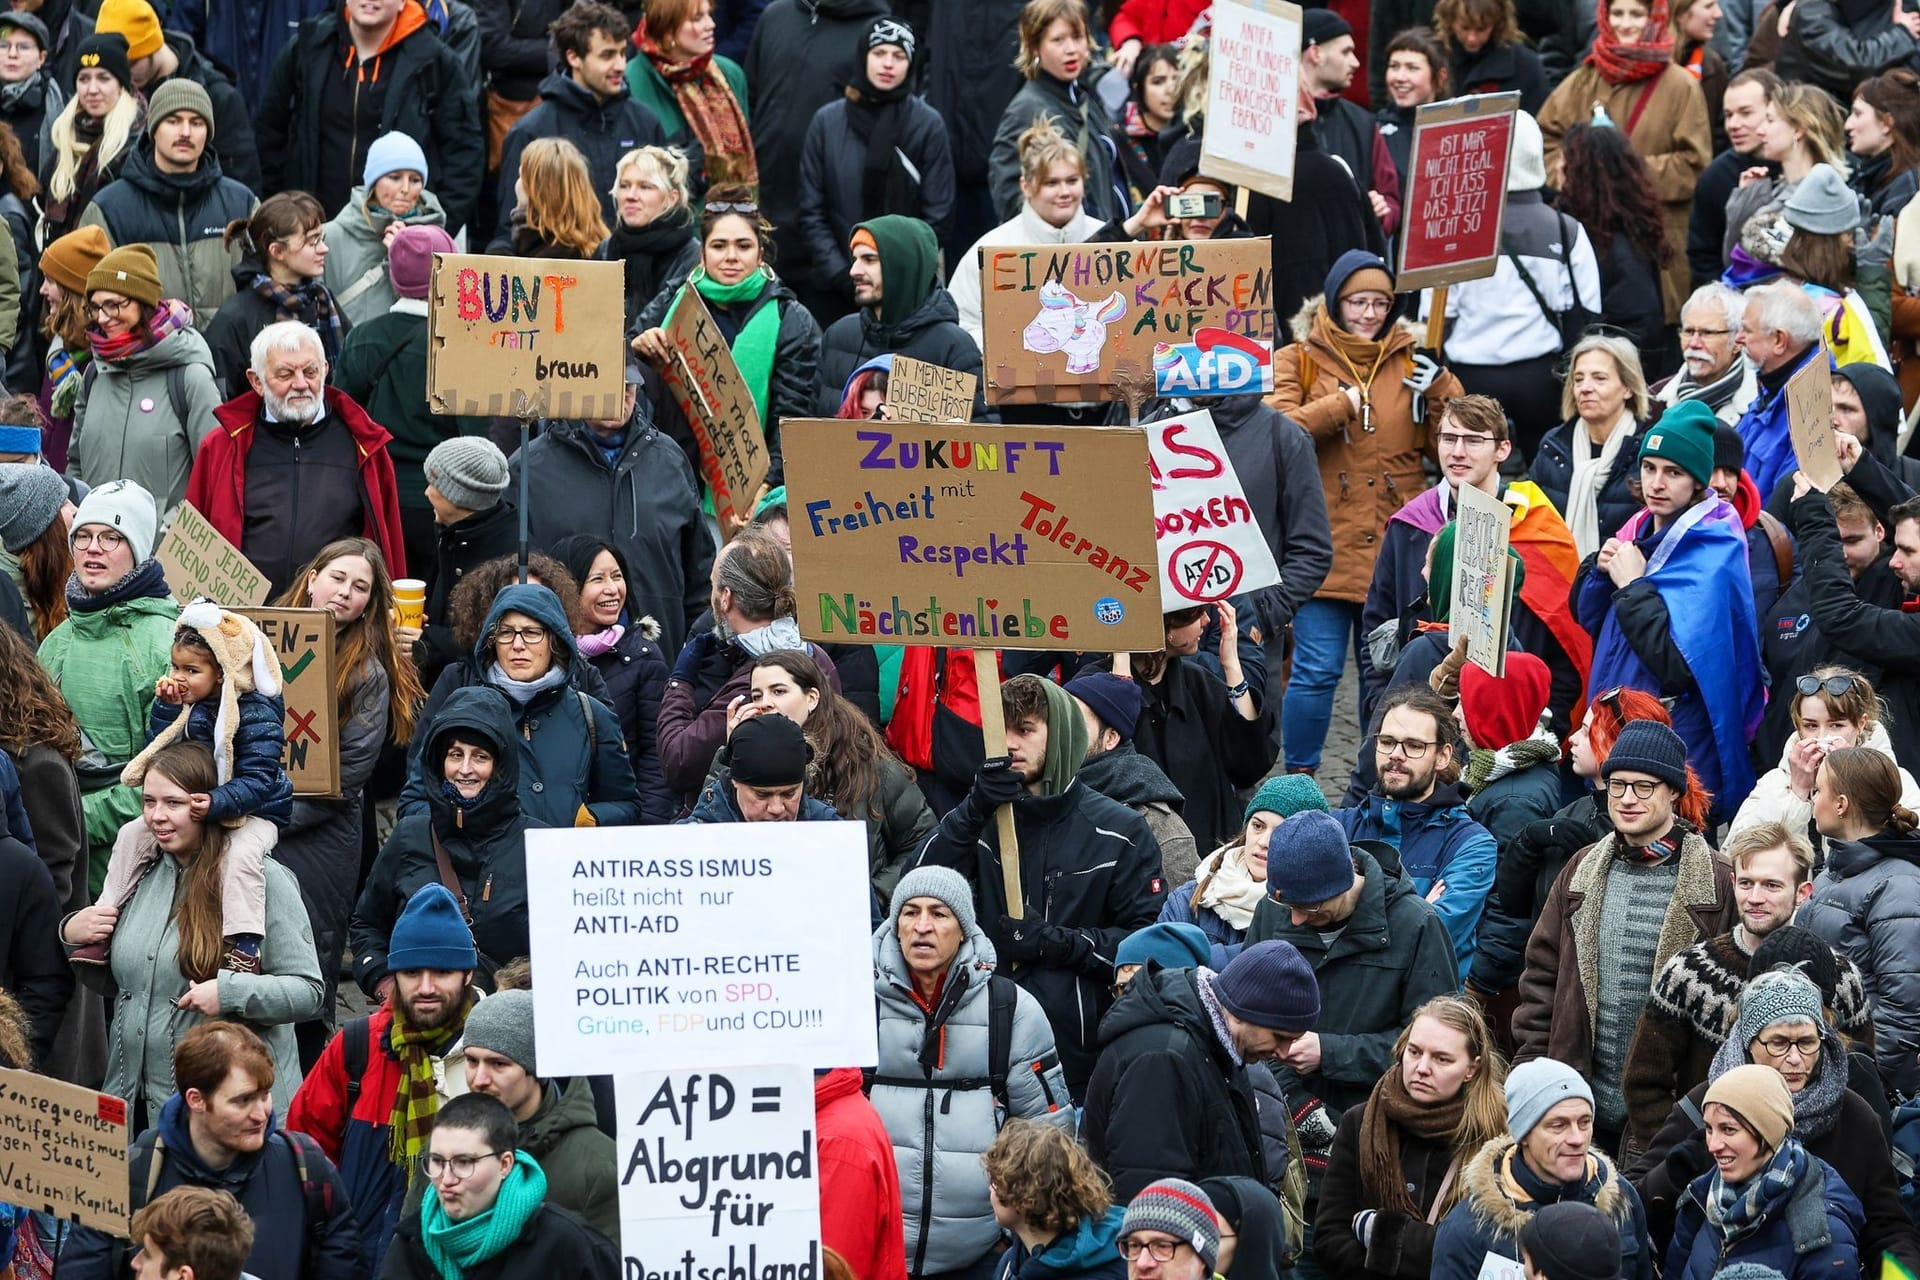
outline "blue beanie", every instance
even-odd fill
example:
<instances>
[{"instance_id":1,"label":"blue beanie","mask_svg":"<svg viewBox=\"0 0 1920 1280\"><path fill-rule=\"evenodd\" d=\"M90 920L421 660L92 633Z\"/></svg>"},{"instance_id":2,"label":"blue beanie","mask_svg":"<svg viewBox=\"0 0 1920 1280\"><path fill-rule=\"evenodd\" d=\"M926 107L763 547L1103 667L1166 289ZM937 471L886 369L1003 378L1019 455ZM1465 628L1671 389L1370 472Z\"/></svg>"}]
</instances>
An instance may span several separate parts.
<instances>
[{"instance_id":1,"label":"blue beanie","mask_svg":"<svg viewBox=\"0 0 1920 1280\"><path fill-rule=\"evenodd\" d=\"M369 146L363 170L362 180L370 197L372 187L381 178L397 171L412 170L421 174L423 187L430 183L431 176L426 156L419 143L408 134L396 131L385 134L375 139Z\"/></svg>"},{"instance_id":2,"label":"blue beanie","mask_svg":"<svg viewBox=\"0 0 1920 1280\"><path fill-rule=\"evenodd\" d=\"M430 882L415 892L395 923L390 936L387 959L388 972L427 970L470 971L478 967L473 937L453 894L442 883Z\"/></svg>"},{"instance_id":3,"label":"blue beanie","mask_svg":"<svg viewBox=\"0 0 1920 1280\"><path fill-rule=\"evenodd\" d=\"M1353 887L1355 870L1347 834L1330 814L1310 809L1288 819L1271 835L1268 848L1268 886L1281 903L1300 906L1322 903L1344 894Z\"/></svg>"},{"instance_id":4,"label":"blue beanie","mask_svg":"<svg viewBox=\"0 0 1920 1280\"><path fill-rule=\"evenodd\" d=\"M1122 941L1115 952L1115 968L1156 961L1165 969L1189 969L1209 964L1211 960L1211 944L1202 930L1192 923L1159 922L1136 930Z\"/></svg>"},{"instance_id":5,"label":"blue beanie","mask_svg":"<svg viewBox=\"0 0 1920 1280\"><path fill-rule=\"evenodd\" d=\"M1620 733L1601 769L1602 778L1609 778L1616 772L1624 770L1645 773L1665 782L1682 795L1688 791L1687 774L1688 757L1685 743L1673 729L1654 720L1641 719L1628 722Z\"/></svg>"},{"instance_id":6,"label":"blue beanie","mask_svg":"<svg viewBox=\"0 0 1920 1280\"><path fill-rule=\"evenodd\" d=\"M1065 690L1091 709L1103 725L1116 731L1123 742L1132 740L1143 706L1143 695L1137 682L1107 672L1090 671L1075 677L1064 685Z\"/></svg>"},{"instance_id":7,"label":"blue beanie","mask_svg":"<svg viewBox=\"0 0 1920 1280\"><path fill-rule=\"evenodd\" d=\"M1243 823L1250 820L1256 811L1269 811L1288 819L1308 810L1317 810L1323 813L1329 812L1329 806L1319 786L1310 776L1302 774L1281 774L1265 780L1254 794L1243 815Z\"/></svg>"},{"instance_id":8,"label":"blue beanie","mask_svg":"<svg viewBox=\"0 0 1920 1280\"><path fill-rule=\"evenodd\" d=\"M39 455L42 451L42 432L38 426L14 424L0 424L0 453L13 454Z\"/></svg>"}]
</instances>

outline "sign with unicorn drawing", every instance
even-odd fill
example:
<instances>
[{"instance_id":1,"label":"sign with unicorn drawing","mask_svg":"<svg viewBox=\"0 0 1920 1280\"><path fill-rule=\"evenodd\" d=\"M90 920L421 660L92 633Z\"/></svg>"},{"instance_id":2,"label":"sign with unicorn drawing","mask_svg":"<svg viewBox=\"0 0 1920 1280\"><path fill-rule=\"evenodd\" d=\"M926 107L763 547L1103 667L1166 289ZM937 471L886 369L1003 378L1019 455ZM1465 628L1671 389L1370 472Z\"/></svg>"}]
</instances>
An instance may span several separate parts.
<instances>
[{"instance_id":1,"label":"sign with unicorn drawing","mask_svg":"<svg viewBox=\"0 0 1920 1280\"><path fill-rule=\"evenodd\" d=\"M1156 352L1189 347L1205 336L1233 336L1269 346L1275 341L1270 240L1262 238L1196 242L1130 242L1035 246L993 246L980 249L987 399L994 404L1085 402L1124 399L1154 385Z\"/></svg>"}]
</instances>

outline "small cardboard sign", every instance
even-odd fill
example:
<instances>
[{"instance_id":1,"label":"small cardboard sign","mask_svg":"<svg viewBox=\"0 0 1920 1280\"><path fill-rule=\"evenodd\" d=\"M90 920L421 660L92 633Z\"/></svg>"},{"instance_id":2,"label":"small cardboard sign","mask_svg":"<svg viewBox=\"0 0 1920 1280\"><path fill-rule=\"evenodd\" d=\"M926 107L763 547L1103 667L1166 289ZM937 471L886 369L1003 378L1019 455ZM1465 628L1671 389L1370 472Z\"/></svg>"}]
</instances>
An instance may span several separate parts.
<instances>
[{"instance_id":1,"label":"small cardboard sign","mask_svg":"<svg viewBox=\"0 0 1920 1280\"><path fill-rule=\"evenodd\" d=\"M1844 477L1836 451L1832 426L1832 371L1825 352L1820 350L1788 383L1785 389L1788 407L1790 437L1798 466L1815 488L1824 493Z\"/></svg>"},{"instance_id":2,"label":"small cardboard sign","mask_svg":"<svg viewBox=\"0 0 1920 1280\"><path fill-rule=\"evenodd\" d=\"M340 786L333 615L324 609L248 608L239 611L257 624L282 667L286 741L282 764L297 796L338 797Z\"/></svg>"},{"instance_id":3,"label":"small cardboard sign","mask_svg":"<svg viewBox=\"0 0 1920 1280\"><path fill-rule=\"evenodd\" d=\"M1460 485L1456 515L1455 574L1450 612L1453 627L1468 640L1467 658L1496 678L1504 675L1515 561L1508 555L1513 509L1471 484Z\"/></svg>"},{"instance_id":4,"label":"small cardboard sign","mask_svg":"<svg viewBox=\"0 0 1920 1280\"><path fill-rule=\"evenodd\" d=\"M803 636L826 643L947 645L955 647L1094 651L1156 651L1165 647L1159 565L1145 431L1135 428L928 425L801 419L784 426L798 618Z\"/></svg>"},{"instance_id":5,"label":"small cardboard sign","mask_svg":"<svg viewBox=\"0 0 1920 1280\"><path fill-rule=\"evenodd\" d=\"M184 604L202 596L230 609L258 605L268 599L270 581L208 522L193 506L183 500L156 554L174 597Z\"/></svg>"},{"instance_id":6,"label":"small cardboard sign","mask_svg":"<svg viewBox=\"0 0 1920 1280\"><path fill-rule=\"evenodd\" d=\"M435 254L429 297L428 395L435 414L570 419L618 419L625 397L624 272L621 262L568 261L471 254Z\"/></svg>"},{"instance_id":7,"label":"small cardboard sign","mask_svg":"<svg viewBox=\"0 0 1920 1280\"><path fill-rule=\"evenodd\" d=\"M1302 35L1302 7L1287 0L1215 0L1211 7L1210 70L1200 172L1290 202L1295 164Z\"/></svg>"},{"instance_id":8,"label":"small cardboard sign","mask_svg":"<svg viewBox=\"0 0 1920 1280\"><path fill-rule=\"evenodd\" d=\"M1416 114L1405 195L1397 289L1409 291L1491 276L1498 263L1506 194L1506 179L1519 93L1508 92L1452 99L1419 107Z\"/></svg>"},{"instance_id":9,"label":"small cardboard sign","mask_svg":"<svg viewBox=\"0 0 1920 1280\"><path fill-rule=\"evenodd\" d=\"M980 254L988 400L993 404L1083 402L1146 397L1152 385L1156 349L1195 342L1203 330L1216 329L1270 345L1275 341L1271 241L1267 237L1218 240L981 247Z\"/></svg>"},{"instance_id":10,"label":"small cardboard sign","mask_svg":"<svg viewBox=\"0 0 1920 1280\"><path fill-rule=\"evenodd\" d=\"M1280 583L1281 574L1265 534L1252 512L1209 412L1200 411L1147 425L1156 533L1163 583L1163 598L1172 608L1212 602Z\"/></svg>"},{"instance_id":11,"label":"small cardboard sign","mask_svg":"<svg viewBox=\"0 0 1920 1280\"><path fill-rule=\"evenodd\" d=\"M978 387L978 376L896 354L891 363L886 402L895 421L967 423L971 421Z\"/></svg>"},{"instance_id":12,"label":"small cardboard sign","mask_svg":"<svg viewBox=\"0 0 1920 1280\"><path fill-rule=\"evenodd\" d=\"M712 314L696 290L685 287L669 315L665 331L671 355L665 377L699 445L702 476L713 496L715 512L724 539L731 536L735 521L751 517L751 505L764 482L770 465L762 424L751 393Z\"/></svg>"},{"instance_id":13,"label":"small cardboard sign","mask_svg":"<svg viewBox=\"0 0 1920 1280\"><path fill-rule=\"evenodd\" d=\"M26 1071L0 1068L0 1201L38 1211L120 1238L127 1237L130 1223L127 1149L130 1141L126 1102L115 1096Z\"/></svg>"},{"instance_id":14,"label":"small cardboard sign","mask_svg":"<svg viewBox=\"0 0 1920 1280\"><path fill-rule=\"evenodd\" d=\"M1181 344L1156 343L1153 358L1156 392L1162 396L1211 396L1265 393L1273 391L1273 350L1271 342L1235 334L1225 329L1203 328L1194 335L1194 342Z\"/></svg>"}]
</instances>

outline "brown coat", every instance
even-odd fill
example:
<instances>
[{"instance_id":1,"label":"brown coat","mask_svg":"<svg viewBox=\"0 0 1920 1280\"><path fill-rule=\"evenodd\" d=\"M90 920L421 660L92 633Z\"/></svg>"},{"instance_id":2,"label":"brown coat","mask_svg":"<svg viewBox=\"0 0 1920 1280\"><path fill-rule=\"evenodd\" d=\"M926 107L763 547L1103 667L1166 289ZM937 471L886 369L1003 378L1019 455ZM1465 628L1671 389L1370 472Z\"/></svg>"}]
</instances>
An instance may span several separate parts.
<instances>
[{"instance_id":1,"label":"brown coat","mask_svg":"<svg viewBox=\"0 0 1920 1280\"><path fill-rule=\"evenodd\" d=\"M1555 880L1527 945L1525 968L1519 983L1519 1003L1513 1017L1516 1062L1546 1056L1567 1064L1584 1073L1590 1071L1598 1009L1588 993L1597 992L1602 898L1606 873L1619 837L1610 834L1573 857ZM1737 920L1728 864L1696 833L1688 830L1682 842L1677 881L1656 948L1653 971L1657 975L1674 955L1693 944L1729 931Z\"/></svg>"},{"instance_id":2,"label":"brown coat","mask_svg":"<svg viewBox=\"0 0 1920 1280\"><path fill-rule=\"evenodd\" d=\"M1364 604L1383 532L1390 517L1427 487L1422 461L1449 399L1464 392L1451 372L1443 372L1427 397L1424 421L1412 421L1412 391L1404 383L1419 336L1411 327L1395 323L1379 342L1362 340L1336 326L1320 298L1314 298L1295 319L1292 330L1308 336L1274 353L1275 389L1265 402L1297 421L1314 439L1332 534L1334 562L1316 597ZM1366 386L1370 430L1364 429L1344 390L1353 384Z\"/></svg>"},{"instance_id":3,"label":"brown coat","mask_svg":"<svg viewBox=\"0 0 1920 1280\"><path fill-rule=\"evenodd\" d=\"M1546 166L1551 175L1561 138L1570 126L1590 120L1595 102L1603 103L1616 126L1625 129L1650 84L1651 95L1630 133L1630 140L1647 164L1655 193L1665 207L1671 256L1661 276L1667 323L1677 323L1680 306L1691 293L1690 270L1684 253L1694 189L1699 176L1713 156L1709 117L1700 84L1683 68L1669 65L1652 81L1616 85L1606 82L1592 66L1582 66L1569 75L1543 104L1539 116Z\"/></svg>"}]
</instances>

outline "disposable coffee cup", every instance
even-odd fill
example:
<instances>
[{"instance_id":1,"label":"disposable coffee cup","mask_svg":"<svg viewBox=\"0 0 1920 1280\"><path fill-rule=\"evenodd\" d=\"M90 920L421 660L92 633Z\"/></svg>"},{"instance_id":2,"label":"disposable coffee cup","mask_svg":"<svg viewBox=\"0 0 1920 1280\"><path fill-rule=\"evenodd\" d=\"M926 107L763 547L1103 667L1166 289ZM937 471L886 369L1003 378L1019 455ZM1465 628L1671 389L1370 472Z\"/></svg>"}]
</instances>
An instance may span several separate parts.
<instances>
[{"instance_id":1,"label":"disposable coffee cup","mask_svg":"<svg viewBox=\"0 0 1920 1280\"><path fill-rule=\"evenodd\" d=\"M426 585L423 580L409 579L396 579L393 584L394 597L398 626L421 630L423 624Z\"/></svg>"}]
</instances>

